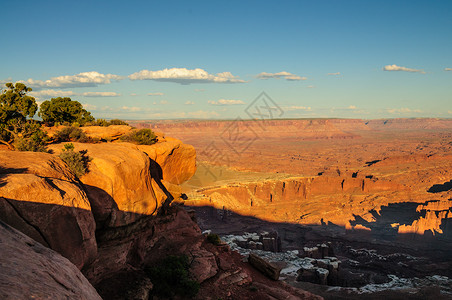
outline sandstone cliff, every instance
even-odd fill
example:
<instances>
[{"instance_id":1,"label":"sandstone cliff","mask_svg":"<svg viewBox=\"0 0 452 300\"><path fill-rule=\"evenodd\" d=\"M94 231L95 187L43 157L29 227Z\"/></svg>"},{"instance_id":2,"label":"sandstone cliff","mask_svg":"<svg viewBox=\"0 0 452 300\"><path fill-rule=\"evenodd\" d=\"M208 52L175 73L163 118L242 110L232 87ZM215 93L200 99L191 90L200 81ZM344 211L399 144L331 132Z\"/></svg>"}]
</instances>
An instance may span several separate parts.
<instances>
[{"instance_id":1,"label":"sandstone cliff","mask_svg":"<svg viewBox=\"0 0 452 300\"><path fill-rule=\"evenodd\" d=\"M196 167L194 148L174 139L169 142L163 141L150 146L138 146L127 143L118 143L86 144L74 143L76 150L88 150L88 155L92 160L89 167L90 171L78 181L57 155L63 147L63 143L49 146L56 154L23 152L0 151L0 215L1 219L44 244L57 251L72 261L79 269L93 262L97 256L97 248L95 230L128 225L146 216L155 215L165 202L179 196L177 193L171 194L169 190L175 190L171 182L176 183L193 175ZM158 153L158 163L143 152ZM163 180L161 170L165 170L168 183ZM184 163L178 164L182 159Z\"/></svg>"}]
</instances>

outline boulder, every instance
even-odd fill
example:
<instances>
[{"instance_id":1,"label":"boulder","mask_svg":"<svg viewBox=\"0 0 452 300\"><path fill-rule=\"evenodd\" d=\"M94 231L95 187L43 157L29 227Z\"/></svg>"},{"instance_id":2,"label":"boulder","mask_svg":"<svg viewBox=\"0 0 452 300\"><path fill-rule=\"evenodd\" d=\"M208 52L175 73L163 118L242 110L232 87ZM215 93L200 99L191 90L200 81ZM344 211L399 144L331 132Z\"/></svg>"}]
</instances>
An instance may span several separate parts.
<instances>
[{"instance_id":1,"label":"boulder","mask_svg":"<svg viewBox=\"0 0 452 300\"><path fill-rule=\"evenodd\" d=\"M271 279L276 280L278 281L281 270L281 268L272 264L268 262L264 259L252 253L250 253L248 258L248 262L254 267L265 275Z\"/></svg>"},{"instance_id":2,"label":"boulder","mask_svg":"<svg viewBox=\"0 0 452 300\"><path fill-rule=\"evenodd\" d=\"M71 262L54 251L44 246L4 223L0 221L0 264L1 268L0 277L0 299L68 299L101 300L101 298L93 287L77 268Z\"/></svg>"},{"instance_id":3,"label":"boulder","mask_svg":"<svg viewBox=\"0 0 452 300\"><path fill-rule=\"evenodd\" d=\"M197 282L201 283L210 278L216 275L218 271L218 268L215 257L212 253L208 251L203 249L199 249L191 252L192 259L190 265L190 274Z\"/></svg>"}]
</instances>

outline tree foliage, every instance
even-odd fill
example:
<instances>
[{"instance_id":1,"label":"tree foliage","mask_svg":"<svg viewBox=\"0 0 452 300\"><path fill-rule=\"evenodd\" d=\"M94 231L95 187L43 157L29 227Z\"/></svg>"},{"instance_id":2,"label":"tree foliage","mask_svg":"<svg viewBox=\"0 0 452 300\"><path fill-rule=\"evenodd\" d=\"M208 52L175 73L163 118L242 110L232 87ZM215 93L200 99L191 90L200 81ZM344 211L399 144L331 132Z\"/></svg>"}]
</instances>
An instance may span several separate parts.
<instances>
[{"instance_id":1,"label":"tree foliage","mask_svg":"<svg viewBox=\"0 0 452 300\"><path fill-rule=\"evenodd\" d=\"M9 148L24 151L45 151L45 144L47 140L46 133L40 130L40 124L36 121L31 119L35 114L38 108L35 98L26 94L33 89L27 87L22 83L5 83L6 88L1 91L0 98L0 142L6 144Z\"/></svg>"},{"instance_id":2,"label":"tree foliage","mask_svg":"<svg viewBox=\"0 0 452 300\"><path fill-rule=\"evenodd\" d=\"M83 108L82 104L77 101L74 101L67 97L59 97L58 98L54 98L45 101L41 104L39 113L38 114L46 124L52 125L56 123L60 123L62 124L67 123L71 124L75 122L83 126L85 123L94 121L94 117L92 117L90 113Z\"/></svg>"}]
</instances>

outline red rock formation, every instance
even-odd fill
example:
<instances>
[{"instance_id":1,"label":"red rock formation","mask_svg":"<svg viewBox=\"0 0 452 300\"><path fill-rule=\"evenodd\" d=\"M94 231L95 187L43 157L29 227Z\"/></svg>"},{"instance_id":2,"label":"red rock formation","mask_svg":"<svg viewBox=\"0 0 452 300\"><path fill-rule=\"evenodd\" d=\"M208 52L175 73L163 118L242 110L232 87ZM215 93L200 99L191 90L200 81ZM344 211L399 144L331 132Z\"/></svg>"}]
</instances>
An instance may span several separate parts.
<instances>
[{"instance_id":1,"label":"red rock formation","mask_svg":"<svg viewBox=\"0 0 452 300\"><path fill-rule=\"evenodd\" d=\"M398 227L398 233L413 233L423 235L428 231L432 233L433 235L438 234L442 234L444 233L441 226L447 219L452 219L452 200L445 200L441 201L429 201L424 204L417 207L417 211L420 212L425 211L425 216L413 221L412 225L402 225Z\"/></svg>"},{"instance_id":2,"label":"red rock formation","mask_svg":"<svg viewBox=\"0 0 452 300\"><path fill-rule=\"evenodd\" d=\"M79 268L94 260L97 254L97 247L94 233L95 224L91 211L91 207L83 188L59 158L51 154L26 152L0 151L0 219L16 228L43 244L55 250L70 260Z\"/></svg>"},{"instance_id":3,"label":"red rock formation","mask_svg":"<svg viewBox=\"0 0 452 300\"><path fill-rule=\"evenodd\" d=\"M91 144L73 143L76 151L87 150L87 155L92 159L88 172L81 179L86 189L98 227L112 227L123 226L135 222L143 216L153 215L166 201L173 197L170 193L175 190L174 184L178 184L190 178L196 169L194 148L175 139L171 139L148 146L138 146L127 143L111 143ZM55 153L59 153L63 147L62 143L50 146Z\"/></svg>"},{"instance_id":4,"label":"red rock formation","mask_svg":"<svg viewBox=\"0 0 452 300\"><path fill-rule=\"evenodd\" d=\"M0 275L0 299L76 299L97 300L101 299L97 292L89 282L71 262L54 251L40 244L32 239L0 221L0 239L1 247L0 264L1 268Z\"/></svg>"}]
</instances>

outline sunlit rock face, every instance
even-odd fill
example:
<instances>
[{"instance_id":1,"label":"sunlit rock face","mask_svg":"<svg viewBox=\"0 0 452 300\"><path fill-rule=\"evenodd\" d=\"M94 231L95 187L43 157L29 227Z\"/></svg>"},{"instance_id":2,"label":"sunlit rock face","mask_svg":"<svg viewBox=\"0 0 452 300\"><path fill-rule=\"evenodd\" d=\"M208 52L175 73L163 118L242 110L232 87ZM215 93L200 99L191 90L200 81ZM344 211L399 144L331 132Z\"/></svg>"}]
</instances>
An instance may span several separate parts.
<instances>
[{"instance_id":1,"label":"sunlit rock face","mask_svg":"<svg viewBox=\"0 0 452 300\"><path fill-rule=\"evenodd\" d=\"M98 228L123 226L135 222L143 216L154 215L163 204L179 196L176 184L180 183L190 178L196 170L195 155L194 148L174 139L170 141L164 140L153 145L146 146L142 145L139 146L127 143L112 143L90 144L74 143L75 151L87 150L87 155L92 159L89 166L89 172L80 178L85 187ZM57 154L63 148L62 144L50 146Z\"/></svg>"},{"instance_id":2,"label":"sunlit rock face","mask_svg":"<svg viewBox=\"0 0 452 300\"><path fill-rule=\"evenodd\" d=\"M55 154L8 151L0 151L0 219L45 245L57 251L70 260L80 269L95 260L97 256L97 244L94 231L106 228L114 228L131 224L144 217L154 215L164 204L180 196L180 190L176 184L192 177L196 168L194 148L174 139L169 141L163 140L151 146L138 146L127 143L111 143L89 144L73 143L76 151L87 150L87 154L91 159L88 172L78 180L58 156L64 144L57 144L48 146Z\"/></svg>"},{"instance_id":3,"label":"sunlit rock face","mask_svg":"<svg viewBox=\"0 0 452 300\"><path fill-rule=\"evenodd\" d=\"M69 170L62 160L52 154L42 153L5 151L0 151L0 219L31 237L42 244L55 250L73 262L77 267L81 268L86 264L94 260L97 254L97 247L95 237L95 223L91 210L91 206L83 187Z\"/></svg>"}]
</instances>

